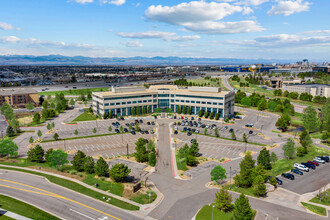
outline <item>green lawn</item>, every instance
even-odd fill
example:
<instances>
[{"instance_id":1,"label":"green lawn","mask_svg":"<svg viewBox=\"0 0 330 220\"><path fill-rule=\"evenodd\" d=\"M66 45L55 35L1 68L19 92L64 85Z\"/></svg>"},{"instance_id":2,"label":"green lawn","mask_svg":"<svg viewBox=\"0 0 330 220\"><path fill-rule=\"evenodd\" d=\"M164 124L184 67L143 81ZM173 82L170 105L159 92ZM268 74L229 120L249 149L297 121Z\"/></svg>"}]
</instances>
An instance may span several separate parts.
<instances>
[{"instance_id":1,"label":"green lawn","mask_svg":"<svg viewBox=\"0 0 330 220\"><path fill-rule=\"evenodd\" d=\"M145 194L141 194L134 197L129 200L131 200L140 204L146 204L151 203L157 198L157 194L155 192L151 191L147 191L147 193ZM149 193L151 194L150 199L149 197Z\"/></svg>"},{"instance_id":2,"label":"green lawn","mask_svg":"<svg viewBox=\"0 0 330 220\"><path fill-rule=\"evenodd\" d=\"M272 170L269 171L269 175L274 176L280 175L281 173L286 172L292 169L293 168L293 164L296 163L307 162L305 161L311 160L316 156L322 155L326 155L330 154L330 150L325 149L317 146L311 145L313 146L309 148L309 153L306 155L302 157L297 157L297 155L294 159L290 159L290 160L285 158L277 161L273 164L273 166Z\"/></svg>"},{"instance_id":3,"label":"green lawn","mask_svg":"<svg viewBox=\"0 0 330 220\"><path fill-rule=\"evenodd\" d=\"M56 219L60 219L56 217L37 208L23 202L7 196L1 195L0 196L0 208L4 209L29 218L34 219L45 219L49 220ZM0 219L10 219L12 218L6 217L1 217Z\"/></svg>"},{"instance_id":4,"label":"green lawn","mask_svg":"<svg viewBox=\"0 0 330 220\"><path fill-rule=\"evenodd\" d=\"M211 220L212 218L212 206L206 205L197 213L196 220ZM233 212L226 212L228 213L223 212L216 208L213 208L213 219L216 220L232 220L234 216L233 217ZM256 215L256 211L254 209L253 212L254 216ZM253 218L254 220L254 217Z\"/></svg>"},{"instance_id":5,"label":"green lawn","mask_svg":"<svg viewBox=\"0 0 330 220\"><path fill-rule=\"evenodd\" d=\"M93 186L97 183L99 185L98 188L102 190L107 191L111 193L119 196L123 196L124 186L122 183L113 183L109 181L104 181L100 179L96 179L93 174L89 174L91 175L87 175L83 182L89 185Z\"/></svg>"},{"instance_id":6,"label":"green lawn","mask_svg":"<svg viewBox=\"0 0 330 220\"><path fill-rule=\"evenodd\" d=\"M188 167L187 166L184 158L180 158L177 150L176 152L176 157L177 169L180 170L184 171L188 170Z\"/></svg>"},{"instance_id":7,"label":"green lawn","mask_svg":"<svg viewBox=\"0 0 330 220\"><path fill-rule=\"evenodd\" d=\"M0 215L0 220L16 220L7 216L3 215L2 215L1 217Z\"/></svg>"},{"instance_id":8,"label":"green lawn","mask_svg":"<svg viewBox=\"0 0 330 220\"><path fill-rule=\"evenodd\" d=\"M201 84L205 84L206 82L206 84L210 83L210 86L213 87L219 87L223 89L223 90L227 90L227 88L223 85L222 80L221 78L216 78L219 79L220 79L220 81L214 82L209 80L203 79L196 79L188 80L188 82L196 83ZM213 77L212 79L214 79Z\"/></svg>"},{"instance_id":9,"label":"green lawn","mask_svg":"<svg viewBox=\"0 0 330 220\"><path fill-rule=\"evenodd\" d=\"M317 196L310 200L310 202L312 202L328 206L330 206L330 190L329 188L326 192L326 195L322 197L321 201L320 198Z\"/></svg>"},{"instance_id":10,"label":"green lawn","mask_svg":"<svg viewBox=\"0 0 330 220\"><path fill-rule=\"evenodd\" d=\"M59 185L77 192L93 198L99 200L104 201L103 197L109 198L109 196L103 194L95 191L91 189L85 187L79 184L72 181L53 176L51 175L40 173L33 171L25 170L17 168L11 167L0 167L0 169L11 170L13 170L32 174L45 177L51 182L55 184ZM118 207L121 208L129 210L139 210L139 207L128 203L117 199L112 197L110 197L111 199L108 203Z\"/></svg>"},{"instance_id":11,"label":"green lawn","mask_svg":"<svg viewBox=\"0 0 330 220\"><path fill-rule=\"evenodd\" d=\"M99 88L81 89L75 89L59 91L51 91L39 92L39 96L42 95L46 96L50 95L55 96L55 94L58 94L63 93L65 95L79 95L83 94L86 95L90 92L104 91L108 91L109 89L109 87L102 87L104 88Z\"/></svg>"},{"instance_id":12,"label":"green lawn","mask_svg":"<svg viewBox=\"0 0 330 220\"><path fill-rule=\"evenodd\" d=\"M228 185L224 186L225 189L240 193L244 193L246 195L252 196L254 197L258 197L254 195L253 190L252 188L246 188L238 187L234 184L231 185Z\"/></svg>"},{"instance_id":13,"label":"green lawn","mask_svg":"<svg viewBox=\"0 0 330 220\"><path fill-rule=\"evenodd\" d=\"M87 112L86 110L85 112L84 112L73 120L72 122L85 121L87 121L96 120L96 116L92 114Z\"/></svg>"},{"instance_id":14,"label":"green lawn","mask_svg":"<svg viewBox=\"0 0 330 220\"><path fill-rule=\"evenodd\" d=\"M325 208L318 206L302 202L300 203L307 209L317 214L324 216L326 216L326 212L327 212Z\"/></svg>"}]
</instances>

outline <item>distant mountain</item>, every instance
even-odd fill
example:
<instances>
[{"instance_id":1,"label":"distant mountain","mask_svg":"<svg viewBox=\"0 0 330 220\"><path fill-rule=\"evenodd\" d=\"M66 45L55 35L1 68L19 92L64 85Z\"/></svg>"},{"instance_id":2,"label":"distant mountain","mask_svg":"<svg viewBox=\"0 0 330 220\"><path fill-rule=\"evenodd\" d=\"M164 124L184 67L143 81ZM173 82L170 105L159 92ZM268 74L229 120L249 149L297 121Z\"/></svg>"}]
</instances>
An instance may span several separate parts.
<instances>
[{"instance_id":1,"label":"distant mountain","mask_svg":"<svg viewBox=\"0 0 330 220\"><path fill-rule=\"evenodd\" d=\"M121 57L103 58L101 57L97 58L78 56L72 57L57 55L40 56L24 55L10 55L6 56L0 56L0 65L222 65L239 64L244 65L255 64L288 63L293 62L292 60L260 59L246 59L224 58L206 58L178 57L174 56L168 57L163 57L159 56L148 58L150 57L135 57L119 58Z\"/></svg>"}]
</instances>

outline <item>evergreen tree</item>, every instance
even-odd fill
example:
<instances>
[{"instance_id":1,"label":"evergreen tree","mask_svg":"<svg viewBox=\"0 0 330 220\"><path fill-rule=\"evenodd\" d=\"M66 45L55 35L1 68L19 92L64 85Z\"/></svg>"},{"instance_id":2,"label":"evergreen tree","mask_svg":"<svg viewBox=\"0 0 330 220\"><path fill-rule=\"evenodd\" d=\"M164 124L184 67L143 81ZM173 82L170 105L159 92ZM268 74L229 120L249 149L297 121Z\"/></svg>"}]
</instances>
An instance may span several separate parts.
<instances>
[{"instance_id":1,"label":"evergreen tree","mask_svg":"<svg viewBox=\"0 0 330 220\"><path fill-rule=\"evenodd\" d=\"M208 112L205 112L204 115L205 118L208 118L209 114Z\"/></svg>"},{"instance_id":2,"label":"evergreen tree","mask_svg":"<svg viewBox=\"0 0 330 220\"><path fill-rule=\"evenodd\" d=\"M217 137L221 136L219 135L219 131L217 127L215 130L214 128L214 133L216 137Z\"/></svg>"},{"instance_id":3,"label":"evergreen tree","mask_svg":"<svg viewBox=\"0 0 330 220\"><path fill-rule=\"evenodd\" d=\"M218 113L216 113L215 120L219 120L220 116L220 114Z\"/></svg>"},{"instance_id":4,"label":"evergreen tree","mask_svg":"<svg viewBox=\"0 0 330 220\"><path fill-rule=\"evenodd\" d=\"M304 124L304 127L308 133L313 132L319 127L319 119L318 119L316 110L311 106L309 106L303 110L303 115L302 120Z\"/></svg>"},{"instance_id":5,"label":"evergreen tree","mask_svg":"<svg viewBox=\"0 0 330 220\"><path fill-rule=\"evenodd\" d=\"M290 124L291 119L289 115L287 114L282 114L282 116L277 120L276 125L278 128L284 131L286 131L287 128Z\"/></svg>"},{"instance_id":6,"label":"evergreen tree","mask_svg":"<svg viewBox=\"0 0 330 220\"><path fill-rule=\"evenodd\" d=\"M186 114L187 113L186 109L187 111L186 106L182 106L182 114Z\"/></svg>"},{"instance_id":7,"label":"evergreen tree","mask_svg":"<svg viewBox=\"0 0 330 220\"><path fill-rule=\"evenodd\" d=\"M28 160L33 161L31 162L36 162L40 163L44 161L44 152L43 148L39 145L35 146L37 147L31 148L30 149L27 154L28 154Z\"/></svg>"},{"instance_id":8,"label":"evergreen tree","mask_svg":"<svg viewBox=\"0 0 330 220\"><path fill-rule=\"evenodd\" d=\"M232 198L231 193L230 195L229 191L224 188L222 188L217 192L215 194L215 198L214 203L215 207L224 212L227 212L232 210L233 209Z\"/></svg>"},{"instance_id":9,"label":"evergreen tree","mask_svg":"<svg viewBox=\"0 0 330 220\"><path fill-rule=\"evenodd\" d=\"M15 136L15 132L12 126L9 125L6 130L6 135L9 137L14 137Z\"/></svg>"},{"instance_id":10,"label":"evergreen tree","mask_svg":"<svg viewBox=\"0 0 330 220\"><path fill-rule=\"evenodd\" d=\"M49 157L53 151L53 148L51 148L47 150L45 154L45 160L48 164L50 162L49 159Z\"/></svg>"},{"instance_id":11,"label":"evergreen tree","mask_svg":"<svg viewBox=\"0 0 330 220\"><path fill-rule=\"evenodd\" d=\"M270 156L270 159L272 163L275 163L278 159L278 158L275 152L272 152Z\"/></svg>"},{"instance_id":12,"label":"evergreen tree","mask_svg":"<svg viewBox=\"0 0 330 220\"><path fill-rule=\"evenodd\" d=\"M40 123L41 118L39 113L37 113L39 112L35 113L33 118L33 122L38 124L39 123Z\"/></svg>"},{"instance_id":13,"label":"evergreen tree","mask_svg":"<svg viewBox=\"0 0 330 220\"><path fill-rule=\"evenodd\" d=\"M155 166L157 161L156 152L154 148L150 151L150 152L148 156L148 164L153 167Z\"/></svg>"},{"instance_id":14,"label":"evergreen tree","mask_svg":"<svg viewBox=\"0 0 330 220\"><path fill-rule=\"evenodd\" d=\"M181 109L180 105L178 105L176 111L177 109L177 113L180 114L181 114Z\"/></svg>"},{"instance_id":15,"label":"evergreen tree","mask_svg":"<svg viewBox=\"0 0 330 220\"><path fill-rule=\"evenodd\" d=\"M136 146L135 150L136 148L135 159L139 162L144 162L148 161L148 154L146 150L146 142L144 138L139 138L137 142L136 141Z\"/></svg>"},{"instance_id":16,"label":"evergreen tree","mask_svg":"<svg viewBox=\"0 0 330 220\"><path fill-rule=\"evenodd\" d=\"M136 113L138 115L142 114L140 112L140 106L137 106Z\"/></svg>"},{"instance_id":17,"label":"evergreen tree","mask_svg":"<svg viewBox=\"0 0 330 220\"><path fill-rule=\"evenodd\" d=\"M128 176L131 171L125 164L119 163L121 164L115 164L110 170L110 177L113 181L118 182L122 182Z\"/></svg>"},{"instance_id":18,"label":"evergreen tree","mask_svg":"<svg viewBox=\"0 0 330 220\"><path fill-rule=\"evenodd\" d=\"M46 129L51 130L51 126L48 122L47 127L48 128Z\"/></svg>"},{"instance_id":19,"label":"evergreen tree","mask_svg":"<svg viewBox=\"0 0 330 220\"><path fill-rule=\"evenodd\" d=\"M95 128L93 128L93 133L96 133L97 131L97 129Z\"/></svg>"},{"instance_id":20,"label":"evergreen tree","mask_svg":"<svg viewBox=\"0 0 330 220\"><path fill-rule=\"evenodd\" d=\"M231 138L232 140L236 140L236 137L234 129L231 134Z\"/></svg>"},{"instance_id":21,"label":"evergreen tree","mask_svg":"<svg viewBox=\"0 0 330 220\"><path fill-rule=\"evenodd\" d=\"M145 106L142 106L142 114L145 115L146 113Z\"/></svg>"},{"instance_id":22,"label":"evergreen tree","mask_svg":"<svg viewBox=\"0 0 330 220\"><path fill-rule=\"evenodd\" d=\"M210 119L214 119L214 113L212 111L210 114Z\"/></svg>"},{"instance_id":23,"label":"evergreen tree","mask_svg":"<svg viewBox=\"0 0 330 220\"><path fill-rule=\"evenodd\" d=\"M78 151L74 156L72 161L71 162L72 164L74 169L78 171L83 171L84 169L84 165L86 157L85 153L79 150Z\"/></svg>"},{"instance_id":24,"label":"evergreen tree","mask_svg":"<svg viewBox=\"0 0 330 220\"><path fill-rule=\"evenodd\" d=\"M192 113L192 109L190 105L188 108L188 114L191 115Z\"/></svg>"},{"instance_id":25,"label":"evergreen tree","mask_svg":"<svg viewBox=\"0 0 330 220\"><path fill-rule=\"evenodd\" d=\"M147 113L150 114L151 112L151 107L149 105L147 108Z\"/></svg>"},{"instance_id":26,"label":"evergreen tree","mask_svg":"<svg viewBox=\"0 0 330 220\"><path fill-rule=\"evenodd\" d=\"M53 137L56 142L59 138L58 132L57 134L56 132L53 136Z\"/></svg>"},{"instance_id":27,"label":"evergreen tree","mask_svg":"<svg viewBox=\"0 0 330 220\"><path fill-rule=\"evenodd\" d=\"M198 162L195 156L188 154L185 156L186 164L189 166L195 166L199 163Z\"/></svg>"},{"instance_id":28,"label":"evergreen tree","mask_svg":"<svg viewBox=\"0 0 330 220\"><path fill-rule=\"evenodd\" d=\"M234 213L234 219L237 220L252 220L253 216L253 213L250 205L249 202L248 198L243 194L241 194L236 200L234 206L235 207L234 210L233 215Z\"/></svg>"},{"instance_id":29,"label":"evergreen tree","mask_svg":"<svg viewBox=\"0 0 330 220\"><path fill-rule=\"evenodd\" d=\"M109 167L107 163L103 158L104 157L100 157L97 161L95 165L95 171L96 175L101 176L107 176L108 174Z\"/></svg>"},{"instance_id":30,"label":"evergreen tree","mask_svg":"<svg viewBox=\"0 0 330 220\"><path fill-rule=\"evenodd\" d=\"M198 142L195 140L192 144L188 151L189 155L191 155L195 157L198 157L199 155L199 150L198 146L199 146Z\"/></svg>"},{"instance_id":31,"label":"evergreen tree","mask_svg":"<svg viewBox=\"0 0 330 220\"><path fill-rule=\"evenodd\" d=\"M204 133L203 131L204 135L206 135L208 134L208 132L207 128L204 128Z\"/></svg>"},{"instance_id":32,"label":"evergreen tree","mask_svg":"<svg viewBox=\"0 0 330 220\"><path fill-rule=\"evenodd\" d=\"M253 182L253 169L255 166L255 161L252 157L251 154L246 154L243 160L241 161L240 166L240 173L238 174L234 177L235 183L240 187L251 187L251 186Z\"/></svg>"},{"instance_id":33,"label":"evergreen tree","mask_svg":"<svg viewBox=\"0 0 330 220\"><path fill-rule=\"evenodd\" d=\"M253 181L253 193L257 196L264 196L266 193L266 185L264 183L264 178L261 176L259 175L255 177Z\"/></svg>"},{"instance_id":34,"label":"evergreen tree","mask_svg":"<svg viewBox=\"0 0 330 220\"><path fill-rule=\"evenodd\" d=\"M77 128L74 132L74 133L77 137L78 134L78 132Z\"/></svg>"},{"instance_id":35,"label":"evergreen tree","mask_svg":"<svg viewBox=\"0 0 330 220\"><path fill-rule=\"evenodd\" d=\"M243 133L242 138L245 143L247 143L247 137L245 133Z\"/></svg>"},{"instance_id":36,"label":"evergreen tree","mask_svg":"<svg viewBox=\"0 0 330 220\"><path fill-rule=\"evenodd\" d=\"M294 141L292 139L288 139L286 143L282 148L284 152L284 154L288 159L292 159L294 157L295 153L296 150Z\"/></svg>"},{"instance_id":37,"label":"evergreen tree","mask_svg":"<svg viewBox=\"0 0 330 220\"><path fill-rule=\"evenodd\" d=\"M29 140L29 143L32 144L34 142L34 138L31 136Z\"/></svg>"},{"instance_id":38,"label":"evergreen tree","mask_svg":"<svg viewBox=\"0 0 330 220\"><path fill-rule=\"evenodd\" d=\"M88 174L94 173L95 162L94 161L93 157L89 156L88 155L85 159L84 165L83 168L85 172L90 173Z\"/></svg>"},{"instance_id":39,"label":"evergreen tree","mask_svg":"<svg viewBox=\"0 0 330 220\"><path fill-rule=\"evenodd\" d=\"M269 151L265 148L263 148L260 152L259 156L258 154L257 162L258 166L260 164L267 170L271 170L272 166L270 162L270 155Z\"/></svg>"},{"instance_id":40,"label":"evergreen tree","mask_svg":"<svg viewBox=\"0 0 330 220\"><path fill-rule=\"evenodd\" d=\"M204 111L202 110L200 110L198 114L199 117L202 117L204 115Z\"/></svg>"},{"instance_id":41,"label":"evergreen tree","mask_svg":"<svg viewBox=\"0 0 330 220\"><path fill-rule=\"evenodd\" d=\"M110 132L112 131L112 127L110 125L108 128L109 133Z\"/></svg>"}]
</instances>

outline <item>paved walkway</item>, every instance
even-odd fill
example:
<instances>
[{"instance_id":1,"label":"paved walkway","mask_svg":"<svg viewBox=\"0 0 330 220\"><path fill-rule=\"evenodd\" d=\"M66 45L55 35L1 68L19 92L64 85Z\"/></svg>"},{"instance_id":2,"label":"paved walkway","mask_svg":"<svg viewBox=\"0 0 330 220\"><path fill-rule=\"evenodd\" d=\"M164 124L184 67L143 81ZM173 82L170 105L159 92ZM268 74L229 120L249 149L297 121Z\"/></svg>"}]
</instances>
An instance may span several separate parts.
<instances>
[{"instance_id":1,"label":"paved walkway","mask_svg":"<svg viewBox=\"0 0 330 220\"><path fill-rule=\"evenodd\" d=\"M25 217L9 211L2 209L0 209L0 216L4 215L5 216L9 217L13 219L22 220L32 220L32 219Z\"/></svg>"}]
</instances>

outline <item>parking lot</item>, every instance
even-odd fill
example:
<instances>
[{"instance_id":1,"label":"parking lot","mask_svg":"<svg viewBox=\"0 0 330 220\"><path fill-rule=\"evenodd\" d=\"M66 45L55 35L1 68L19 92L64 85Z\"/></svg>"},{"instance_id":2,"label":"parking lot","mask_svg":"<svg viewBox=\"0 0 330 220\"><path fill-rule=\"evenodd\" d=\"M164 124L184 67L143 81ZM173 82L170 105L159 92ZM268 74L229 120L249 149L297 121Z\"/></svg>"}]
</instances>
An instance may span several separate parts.
<instances>
[{"instance_id":1,"label":"parking lot","mask_svg":"<svg viewBox=\"0 0 330 220\"><path fill-rule=\"evenodd\" d=\"M198 141L199 145L200 152L202 156L211 158L220 159L223 157L231 158L231 159L239 157L239 154L245 151L245 143L236 142L228 140L195 134L189 136L185 133L179 133L176 135L171 136L175 138L180 142L176 146L178 149L186 144L191 145L191 139L195 139ZM246 144L246 151L259 151L263 148L260 146L252 145L250 144Z\"/></svg>"},{"instance_id":2,"label":"parking lot","mask_svg":"<svg viewBox=\"0 0 330 220\"><path fill-rule=\"evenodd\" d=\"M303 175L296 174L291 172L287 172L294 174L295 179L291 180L278 176L278 178L282 180L283 184L278 186L283 188L294 192L300 194L302 194L318 190L319 189L326 185L330 182L330 177L329 173L330 167L330 163L324 163L326 164L321 164L317 166L315 170L311 169L307 172L303 171Z\"/></svg>"},{"instance_id":3,"label":"parking lot","mask_svg":"<svg viewBox=\"0 0 330 220\"><path fill-rule=\"evenodd\" d=\"M55 127L60 138L65 138L74 137L95 135L102 134L116 133L115 130L117 128L118 130L121 125L125 130L125 128L129 131L130 131L129 126L125 125L128 124L133 123L135 122L136 118L129 118L131 119L121 120L119 121L115 119L107 120L87 121L76 124L61 126L58 128ZM140 126L141 130L147 131L154 130L156 126L151 124L155 120L142 119L144 123L139 123L139 128ZM43 137L44 140L48 140L52 139L52 135L47 135ZM112 123L116 123L117 122L119 123L117 127L116 128ZM111 126L112 127L112 131L111 132L107 129ZM76 129L78 131L78 135L74 135ZM93 132L94 127L96 129L96 133ZM150 125L147 125L147 122L150 122ZM135 125L133 124L132 126L134 129Z\"/></svg>"},{"instance_id":4,"label":"parking lot","mask_svg":"<svg viewBox=\"0 0 330 220\"><path fill-rule=\"evenodd\" d=\"M46 150L50 148L54 148L55 149L59 148L64 149L68 151L76 151L80 150L86 153L86 155L93 156L101 156L105 158L112 158L121 155L126 155L127 151L127 146L128 144L129 154L136 152L135 151L135 142L141 137L148 139L154 138L152 134L142 134L138 133L135 135L128 133L119 134L107 136L88 138L79 139L62 141L43 143L40 145Z\"/></svg>"}]
</instances>

